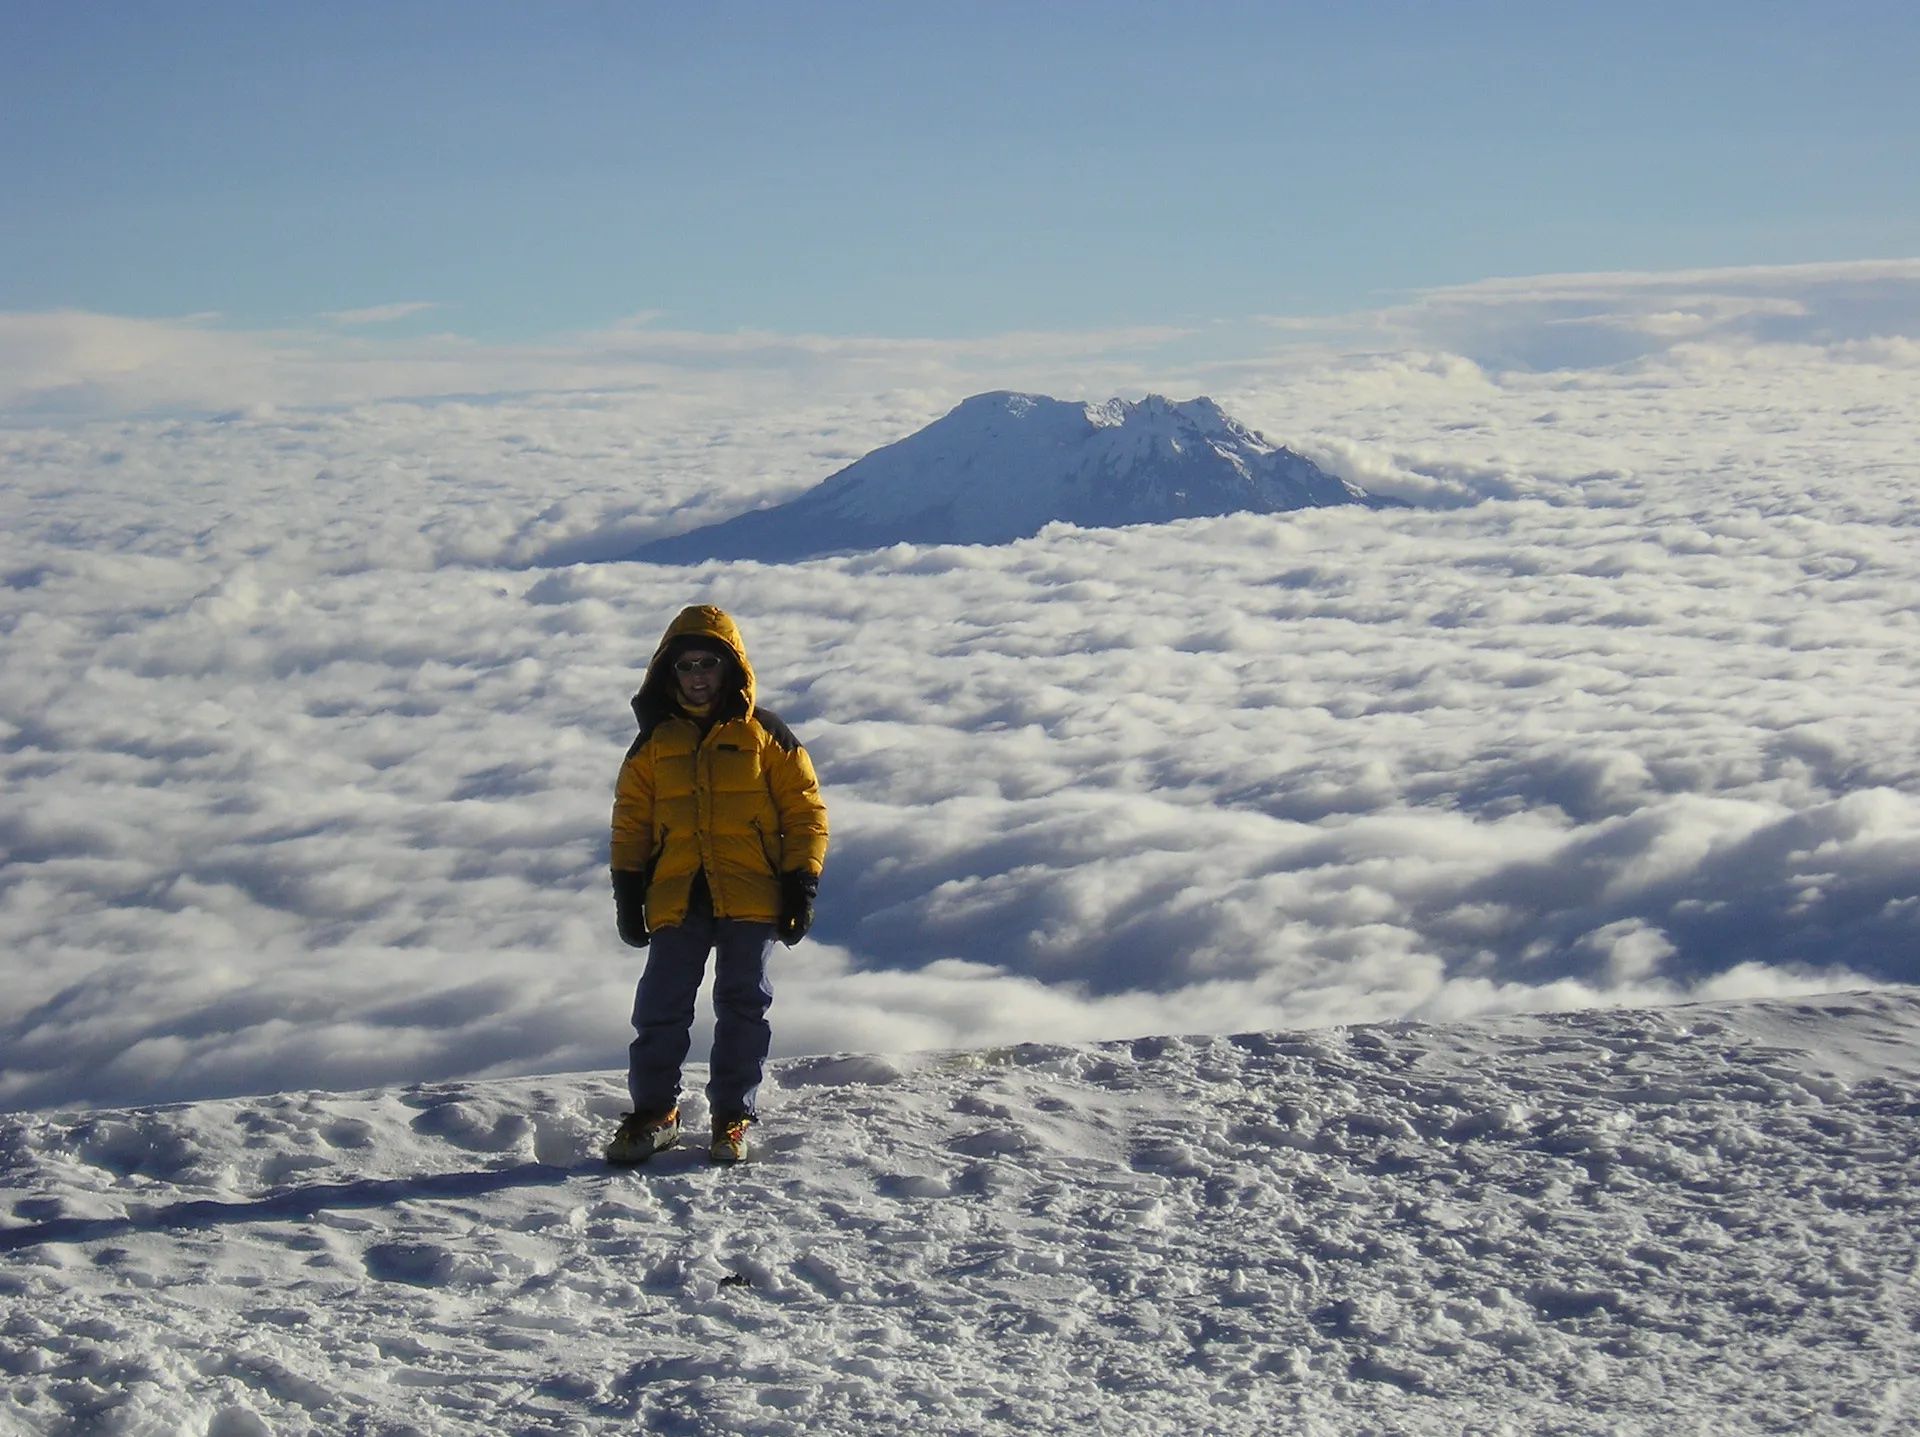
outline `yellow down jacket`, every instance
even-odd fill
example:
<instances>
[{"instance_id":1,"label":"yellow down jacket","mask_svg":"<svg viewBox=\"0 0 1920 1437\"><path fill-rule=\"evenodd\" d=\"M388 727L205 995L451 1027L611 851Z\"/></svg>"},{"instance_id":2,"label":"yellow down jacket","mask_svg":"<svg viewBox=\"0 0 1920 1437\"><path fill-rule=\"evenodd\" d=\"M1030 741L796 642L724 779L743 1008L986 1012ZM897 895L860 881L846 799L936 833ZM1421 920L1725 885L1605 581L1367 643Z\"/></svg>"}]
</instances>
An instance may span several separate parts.
<instances>
[{"instance_id":1,"label":"yellow down jacket","mask_svg":"<svg viewBox=\"0 0 1920 1437\"><path fill-rule=\"evenodd\" d=\"M613 870L648 873L646 911L648 928L669 928L685 919L696 876L704 870L716 917L771 922L781 914L781 873L803 871L819 877L828 847L827 815L809 755L778 716L755 706L755 678L738 627L723 610L705 605L686 608L668 625L632 704L640 729L618 773L612 818L611 863ZM687 646L730 652L738 688L725 688L704 720L681 710L671 662Z\"/></svg>"}]
</instances>

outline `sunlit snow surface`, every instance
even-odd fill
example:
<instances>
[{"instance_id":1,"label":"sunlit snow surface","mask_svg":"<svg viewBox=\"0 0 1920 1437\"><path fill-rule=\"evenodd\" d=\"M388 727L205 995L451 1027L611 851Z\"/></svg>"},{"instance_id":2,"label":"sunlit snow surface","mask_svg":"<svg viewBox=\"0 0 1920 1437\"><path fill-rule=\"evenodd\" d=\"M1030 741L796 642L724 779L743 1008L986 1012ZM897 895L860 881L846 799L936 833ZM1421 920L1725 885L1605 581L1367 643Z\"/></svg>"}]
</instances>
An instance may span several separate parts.
<instances>
[{"instance_id":1,"label":"sunlit snow surface","mask_svg":"<svg viewBox=\"0 0 1920 1437\"><path fill-rule=\"evenodd\" d=\"M1096 528L1244 512L1270 513L1367 501L1362 491L1245 428L1205 397L1178 404L1154 395L1135 404L1116 399L1097 405L1001 391L974 396L928 427L862 458L789 504L748 511L728 521L643 546L628 557L654 562L696 563L713 559L787 560L902 544L1002 543L1033 536L1052 521Z\"/></svg>"},{"instance_id":2,"label":"sunlit snow surface","mask_svg":"<svg viewBox=\"0 0 1920 1437\"><path fill-rule=\"evenodd\" d=\"M622 1102L611 1075L469 1082L7 1119L0 1127L0 1430L46 1434L545 1433L1855 1433L1909 1431L1920 1418L1920 997L1907 990L1804 1001L1381 1026L780 1062L754 1163L722 1171L685 1148L638 1172L608 1171L594 1156Z\"/></svg>"}]
</instances>

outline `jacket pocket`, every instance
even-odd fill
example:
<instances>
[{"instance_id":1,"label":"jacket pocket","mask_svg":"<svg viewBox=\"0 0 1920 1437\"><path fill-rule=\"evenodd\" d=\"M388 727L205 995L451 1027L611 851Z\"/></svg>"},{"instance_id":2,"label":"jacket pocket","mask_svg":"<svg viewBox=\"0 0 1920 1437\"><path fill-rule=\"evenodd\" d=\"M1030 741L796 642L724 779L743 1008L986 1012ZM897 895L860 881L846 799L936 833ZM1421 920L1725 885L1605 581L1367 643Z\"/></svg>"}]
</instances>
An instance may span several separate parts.
<instances>
[{"instance_id":1,"label":"jacket pocket","mask_svg":"<svg viewBox=\"0 0 1920 1437\"><path fill-rule=\"evenodd\" d=\"M777 844L773 841L759 818L751 820L751 826L766 860L768 871L777 878L781 871Z\"/></svg>"},{"instance_id":2,"label":"jacket pocket","mask_svg":"<svg viewBox=\"0 0 1920 1437\"><path fill-rule=\"evenodd\" d=\"M710 755L711 784L714 792L735 793L753 793L764 786L760 755L755 748L719 741L713 745Z\"/></svg>"}]
</instances>

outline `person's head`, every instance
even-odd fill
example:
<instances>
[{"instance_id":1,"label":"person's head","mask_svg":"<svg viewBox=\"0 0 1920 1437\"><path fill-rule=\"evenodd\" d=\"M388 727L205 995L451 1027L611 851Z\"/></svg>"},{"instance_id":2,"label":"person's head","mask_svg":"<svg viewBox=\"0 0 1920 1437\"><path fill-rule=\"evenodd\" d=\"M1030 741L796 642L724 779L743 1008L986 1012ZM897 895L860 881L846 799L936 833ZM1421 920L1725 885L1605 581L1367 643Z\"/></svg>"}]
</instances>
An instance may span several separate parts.
<instances>
[{"instance_id":1,"label":"person's head","mask_svg":"<svg viewBox=\"0 0 1920 1437\"><path fill-rule=\"evenodd\" d=\"M729 672L728 658L721 646L716 643L710 646L692 643L678 649L672 660L672 669L679 699L692 707L703 708L712 703L722 691Z\"/></svg>"},{"instance_id":2,"label":"person's head","mask_svg":"<svg viewBox=\"0 0 1920 1437\"><path fill-rule=\"evenodd\" d=\"M717 717L745 716L754 705L755 677L736 623L725 611L711 605L696 605L683 609L668 627L650 659L639 691L633 696L633 709L644 732L681 707L702 709L712 703ZM717 658L716 666L692 662L684 672L675 666L684 658Z\"/></svg>"}]
</instances>

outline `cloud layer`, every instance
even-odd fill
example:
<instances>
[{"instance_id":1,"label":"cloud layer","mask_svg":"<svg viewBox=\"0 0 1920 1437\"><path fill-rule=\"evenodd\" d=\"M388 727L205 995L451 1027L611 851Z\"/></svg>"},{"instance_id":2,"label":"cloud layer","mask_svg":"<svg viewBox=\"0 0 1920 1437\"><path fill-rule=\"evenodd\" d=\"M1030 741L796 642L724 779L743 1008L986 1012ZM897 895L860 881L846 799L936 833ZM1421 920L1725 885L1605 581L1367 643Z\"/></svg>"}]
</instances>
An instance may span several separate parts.
<instances>
[{"instance_id":1,"label":"cloud layer","mask_svg":"<svg viewBox=\"0 0 1920 1437\"><path fill-rule=\"evenodd\" d=\"M743 399L787 413L813 410L826 395L865 407L878 392L926 394L928 419L968 394L1002 387L1098 398L1154 392L1220 395L1238 375L1315 374L1363 352L1537 372L1620 365L1705 346L1805 345L1878 357L1890 347L1904 364L1920 338L1920 258L1837 263L1496 279L1417 292L1357 314L1176 321L1087 332L1013 332L965 340L673 330L652 313L530 344L483 343L454 332L396 334L383 328L441 310L432 300L382 303L322 314L305 326L266 331L233 329L217 315L134 318L85 312L0 313L0 418L62 419L150 414L250 414L280 408L563 394L673 395L737 409Z\"/></svg>"},{"instance_id":2,"label":"cloud layer","mask_svg":"<svg viewBox=\"0 0 1920 1437\"><path fill-rule=\"evenodd\" d=\"M951 407L940 383L830 387L810 403L753 375L661 379L651 389L1 429L0 964L11 998L0 1024L0 1104L39 1107L617 1065L635 962L613 939L603 864L610 782L631 730L624 701L661 626L684 602L717 601L739 614L772 702L806 739L825 778L836 834L815 939L779 959L775 1041L787 1053L1269 1027L1368 1018L1804 991L1920 978L1920 746L1912 722L1920 559L1912 540L1920 349L1895 333L1811 343L1729 333L1601 367L1506 371L1439 347L1347 354L1291 352L1209 369L1206 387L1234 415L1370 487L1421 499L1422 510L1239 517L1102 533L1059 528L1006 548L904 549L788 567L594 564L639 540L789 494ZM1594 282L1596 304L1622 311L1646 286ZM1077 392L1039 356L1024 383Z\"/></svg>"}]
</instances>

